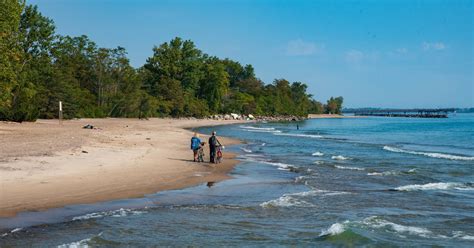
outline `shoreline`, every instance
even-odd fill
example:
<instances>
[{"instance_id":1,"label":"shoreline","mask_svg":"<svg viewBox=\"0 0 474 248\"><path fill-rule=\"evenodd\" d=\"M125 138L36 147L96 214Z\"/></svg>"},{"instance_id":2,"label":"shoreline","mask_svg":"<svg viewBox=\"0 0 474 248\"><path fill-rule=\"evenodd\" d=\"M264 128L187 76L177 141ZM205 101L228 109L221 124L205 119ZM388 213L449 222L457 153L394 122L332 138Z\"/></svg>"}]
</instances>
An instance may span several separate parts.
<instances>
[{"instance_id":1,"label":"shoreline","mask_svg":"<svg viewBox=\"0 0 474 248\"><path fill-rule=\"evenodd\" d=\"M189 147L189 140L193 133L190 129L208 126L248 123L244 121L165 119L151 119L147 121L134 119L81 119L64 121L60 126L57 120L40 120L34 123L0 123L0 136L4 142L0 147L0 180L0 217L13 217L20 212L37 211L77 204L85 204L129 198L135 198L165 190L181 189L207 182L216 182L231 178L228 174L238 162L233 153L224 153L224 163L212 166L207 163L192 163L192 153ZM225 146L240 144L238 140L220 137ZM82 129L87 124L93 124L98 129ZM209 159L205 148L205 161ZM203 135L203 140L207 139L208 135Z\"/></svg>"},{"instance_id":2,"label":"shoreline","mask_svg":"<svg viewBox=\"0 0 474 248\"><path fill-rule=\"evenodd\" d=\"M337 118L367 118L363 116L356 116L352 115L348 116L346 115L330 114L309 114L308 117L308 119L314 119Z\"/></svg>"}]
</instances>

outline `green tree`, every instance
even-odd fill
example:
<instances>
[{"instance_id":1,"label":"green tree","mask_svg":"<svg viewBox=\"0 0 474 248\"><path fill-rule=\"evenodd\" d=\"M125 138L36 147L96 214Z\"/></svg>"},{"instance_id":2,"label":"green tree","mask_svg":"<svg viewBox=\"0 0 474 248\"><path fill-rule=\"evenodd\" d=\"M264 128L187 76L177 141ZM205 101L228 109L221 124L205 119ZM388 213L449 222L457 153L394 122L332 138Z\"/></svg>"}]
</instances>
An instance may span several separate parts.
<instances>
[{"instance_id":1,"label":"green tree","mask_svg":"<svg viewBox=\"0 0 474 248\"><path fill-rule=\"evenodd\" d=\"M180 116L184 114L184 93L187 92L193 96L198 89L200 80L202 80L204 72L202 69L204 56L200 50L196 49L194 43L188 40L184 41L180 38L176 38L168 43L164 43L158 47L153 48L154 55L148 58L144 68L148 71L145 86L149 93L160 100L160 111L165 115Z\"/></svg>"},{"instance_id":2,"label":"green tree","mask_svg":"<svg viewBox=\"0 0 474 248\"><path fill-rule=\"evenodd\" d=\"M310 98L311 100L311 96L306 93L307 91L307 85L303 83L299 82L293 82L291 86L291 97L294 105L293 114L300 116L307 116L308 113L310 108L311 103Z\"/></svg>"},{"instance_id":3,"label":"green tree","mask_svg":"<svg viewBox=\"0 0 474 248\"><path fill-rule=\"evenodd\" d=\"M23 54L20 47L19 26L21 17L21 13L24 7L24 1L10 0L0 1L0 119L7 120L17 120L14 116L14 109L16 104L18 104L18 99L21 88L19 84L20 83L19 72L21 69L21 62L23 58Z\"/></svg>"},{"instance_id":4,"label":"green tree","mask_svg":"<svg viewBox=\"0 0 474 248\"><path fill-rule=\"evenodd\" d=\"M329 114L341 114L342 111L343 97L339 96L341 97L335 97L337 98L332 97L327 101L326 110L325 112Z\"/></svg>"},{"instance_id":5,"label":"green tree","mask_svg":"<svg viewBox=\"0 0 474 248\"><path fill-rule=\"evenodd\" d=\"M223 100L228 93L229 81L229 75L225 70L225 66L217 57L212 57L207 59L204 65L204 77L201 82L198 96L203 99L206 99L211 113L219 113L223 107L222 104Z\"/></svg>"},{"instance_id":6,"label":"green tree","mask_svg":"<svg viewBox=\"0 0 474 248\"><path fill-rule=\"evenodd\" d=\"M25 108L31 117L28 119L34 119L39 116L44 116L44 113L48 108L47 102L49 99L53 74L52 59L52 48L57 37L55 34L55 27L52 20L42 15L35 6L30 5L25 7L21 17L19 30L20 34L20 43L24 56L22 63L22 69L19 75L21 75L23 88L27 88L30 92L31 98L24 98L20 101L25 104Z\"/></svg>"},{"instance_id":7,"label":"green tree","mask_svg":"<svg viewBox=\"0 0 474 248\"><path fill-rule=\"evenodd\" d=\"M325 106L320 102L313 99L311 99L311 105L309 111L309 113L316 114L323 114L325 110Z\"/></svg>"},{"instance_id":8,"label":"green tree","mask_svg":"<svg viewBox=\"0 0 474 248\"><path fill-rule=\"evenodd\" d=\"M284 79L276 79L272 84L266 85L256 77L253 65L242 65L237 61L209 56L197 48L192 41L182 39L178 37L153 48L153 54L141 68L136 69L131 66L125 49L121 47L113 48L99 47L85 35L75 37L56 35L53 21L41 14L36 6L25 6L24 1L12 0L0 0L0 120L8 120L19 121L58 117L58 102L63 101L64 118L85 117L130 117L147 118L151 116L188 116L203 117L209 114L234 112L246 114L271 115L305 115L311 111L321 111L322 104L312 99L311 95L307 94L307 86L299 82L290 83ZM328 100L326 111L340 114L343 98L339 97Z\"/></svg>"},{"instance_id":9,"label":"green tree","mask_svg":"<svg viewBox=\"0 0 474 248\"><path fill-rule=\"evenodd\" d=\"M292 98L292 94L290 84L287 80L283 79L278 79L274 81L274 83L276 92L275 93L275 101L279 103L277 104L276 105L276 113L274 114L281 115L290 115L294 113L295 105Z\"/></svg>"}]
</instances>

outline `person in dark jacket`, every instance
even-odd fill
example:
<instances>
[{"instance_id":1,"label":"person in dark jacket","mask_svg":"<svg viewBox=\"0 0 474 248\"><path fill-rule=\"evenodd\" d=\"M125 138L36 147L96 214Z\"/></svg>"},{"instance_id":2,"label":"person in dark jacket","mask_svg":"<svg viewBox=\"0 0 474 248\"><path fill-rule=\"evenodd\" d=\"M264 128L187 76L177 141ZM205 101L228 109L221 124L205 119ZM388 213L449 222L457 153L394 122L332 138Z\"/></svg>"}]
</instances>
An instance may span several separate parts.
<instances>
[{"instance_id":1,"label":"person in dark jacket","mask_svg":"<svg viewBox=\"0 0 474 248\"><path fill-rule=\"evenodd\" d=\"M216 136L216 132L214 131L213 130L212 135L209 139L210 158L210 163L215 163L216 153L216 146L220 146L221 145L219 141Z\"/></svg>"},{"instance_id":2,"label":"person in dark jacket","mask_svg":"<svg viewBox=\"0 0 474 248\"><path fill-rule=\"evenodd\" d=\"M194 162L196 162L198 157L198 152L201 146L201 139L200 141L199 136L196 132L193 137L191 139L191 148L193 151L194 158Z\"/></svg>"}]
</instances>

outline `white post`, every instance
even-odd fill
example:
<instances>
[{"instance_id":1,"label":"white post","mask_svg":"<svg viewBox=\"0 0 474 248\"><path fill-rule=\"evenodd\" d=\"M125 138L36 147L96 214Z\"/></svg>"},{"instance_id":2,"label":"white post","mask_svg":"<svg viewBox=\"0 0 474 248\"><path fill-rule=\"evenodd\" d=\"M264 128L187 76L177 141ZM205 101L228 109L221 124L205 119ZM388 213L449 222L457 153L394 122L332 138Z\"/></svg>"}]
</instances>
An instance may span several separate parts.
<instances>
[{"instance_id":1,"label":"white post","mask_svg":"<svg viewBox=\"0 0 474 248\"><path fill-rule=\"evenodd\" d=\"M59 101L59 124L62 125L63 112L62 107L62 101Z\"/></svg>"}]
</instances>

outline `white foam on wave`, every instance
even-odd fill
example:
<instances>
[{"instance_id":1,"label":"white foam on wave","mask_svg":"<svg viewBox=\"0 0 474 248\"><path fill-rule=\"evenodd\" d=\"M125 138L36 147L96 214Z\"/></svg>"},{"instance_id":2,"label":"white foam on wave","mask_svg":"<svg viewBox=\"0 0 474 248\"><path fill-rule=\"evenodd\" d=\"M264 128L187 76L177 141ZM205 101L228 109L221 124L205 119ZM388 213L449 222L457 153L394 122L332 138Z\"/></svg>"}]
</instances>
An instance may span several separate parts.
<instances>
[{"instance_id":1,"label":"white foam on wave","mask_svg":"<svg viewBox=\"0 0 474 248\"><path fill-rule=\"evenodd\" d=\"M252 150L245 148L241 147L241 151L242 150L247 153L252 153Z\"/></svg>"},{"instance_id":2,"label":"white foam on wave","mask_svg":"<svg viewBox=\"0 0 474 248\"><path fill-rule=\"evenodd\" d=\"M400 174L400 172L396 171L386 171L382 172L372 172L366 174L369 176L391 176Z\"/></svg>"},{"instance_id":3,"label":"white foam on wave","mask_svg":"<svg viewBox=\"0 0 474 248\"><path fill-rule=\"evenodd\" d=\"M295 198L289 195L283 195L283 196L277 199L268 201L260 204L260 206L264 208L279 207L309 207L314 206L310 203L306 202L306 201Z\"/></svg>"},{"instance_id":4,"label":"white foam on wave","mask_svg":"<svg viewBox=\"0 0 474 248\"><path fill-rule=\"evenodd\" d=\"M145 211L141 211L129 209L119 208L121 209L111 211L107 211L95 213L91 213L80 216L73 217L72 219L73 221L80 220L86 220L90 219L106 217L106 216L117 217L122 217L132 215L137 215L142 214L147 212Z\"/></svg>"},{"instance_id":5,"label":"white foam on wave","mask_svg":"<svg viewBox=\"0 0 474 248\"><path fill-rule=\"evenodd\" d=\"M284 170L290 170L292 168L298 168L297 166L290 164L283 163L277 162L261 161L259 161L259 162L271 165L276 166L279 168L277 169Z\"/></svg>"},{"instance_id":6,"label":"white foam on wave","mask_svg":"<svg viewBox=\"0 0 474 248\"><path fill-rule=\"evenodd\" d=\"M88 238L78 241L65 244L58 245L57 248L87 248L89 247L88 242L92 240L93 237L89 238ZM101 236L102 234L102 232L97 235L95 236Z\"/></svg>"},{"instance_id":7,"label":"white foam on wave","mask_svg":"<svg viewBox=\"0 0 474 248\"><path fill-rule=\"evenodd\" d=\"M324 153L318 151L313 153L312 152L312 156L324 156Z\"/></svg>"},{"instance_id":8,"label":"white foam on wave","mask_svg":"<svg viewBox=\"0 0 474 248\"><path fill-rule=\"evenodd\" d=\"M328 229L324 230L321 232L320 237L323 236L330 236L337 235L343 233L346 229L345 225L343 224L348 223L346 220L346 222L342 224L340 223L336 223L331 225Z\"/></svg>"},{"instance_id":9,"label":"white foam on wave","mask_svg":"<svg viewBox=\"0 0 474 248\"><path fill-rule=\"evenodd\" d=\"M342 233L352 226L357 227L361 226L366 228L379 229L384 228L388 229L393 232L400 234L407 234L419 236L424 237L430 237L434 236L432 232L425 228L410 226L406 226L387 221L376 216L372 216L359 221L345 221L342 223L337 223L333 224L327 229L321 232L320 236L337 235Z\"/></svg>"},{"instance_id":10,"label":"white foam on wave","mask_svg":"<svg viewBox=\"0 0 474 248\"><path fill-rule=\"evenodd\" d=\"M412 174L416 172L416 169L411 169L407 171L396 171L394 170L390 171L376 172L372 172L366 174L369 176L394 176L404 174Z\"/></svg>"},{"instance_id":11,"label":"white foam on wave","mask_svg":"<svg viewBox=\"0 0 474 248\"><path fill-rule=\"evenodd\" d=\"M299 176L295 178L295 183L305 182L306 184L306 181L307 177L305 176Z\"/></svg>"},{"instance_id":12,"label":"white foam on wave","mask_svg":"<svg viewBox=\"0 0 474 248\"><path fill-rule=\"evenodd\" d=\"M447 154L443 153L427 152L414 151L388 146L384 146L383 149L389 151L399 153L403 153L415 155L421 155L429 157L436 158L454 160L474 161L474 157L461 156L457 155Z\"/></svg>"},{"instance_id":13,"label":"white foam on wave","mask_svg":"<svg viewBox=\"0 0 474 248\"><path fill-rule=\"evenodd\" d=\"M0 237L4 237L10 234L23 230L23 228L15 228L10 231L2 234L1 233Z\"/></svg>"},{"instance_id":14,"label":"white foam on wave","mask_svg":"<svg viewBox=\"0 0 474 248\"><path fill-rule=\"evenodd\" d=\"M402 191L414 191L433 190L474 190L474 187L470 186L469 184L448 182L449 183L446 183L440 182L438 183L417 184L416 184L397 187L395 190Z\"/></svg>"},{"instance_id":15,"label":"white foam on wave","mask_svg":"<svg viewBox=\"0 0 474 248\"><path fill-rule=\"evenodd\" d=\"M366 169L357 167L344 166L336 165L334 167L339 169L348 170L352 170L363 171Z\"/></svg>"},{"instance_id":16,"label":"white foam on wave","mask_svg":"<svg viewBox=\"0 0 474 248\"><path fill-rule=\"evenodd\" d=\"M259 130L272 131L276 129L272 127L266 128L259 127L247 126L239 126L244 129L257 130Z\"/></svg>"},{"instance_id":17,"label":"white foam on wave","mask_svg":"<svg viewBox=\"0 0 474 248\"><path fill-rule=\"evenodd\" d=\"M282 170L289 171L294 168L298 168L299 167L294 165L278 162L273 162L265 160L259 159L257 158L260 156L252 156L249 154L248 153L245 157L245 161L252 162L261 163L271 165L278 167L279 170Z\"/></svg>"},{"instance_id":18,"label":"white foam on wave","mask_svg":"<svg viewBox=\"0 0 474 248\"><path fill-rule=\"evenodd\" d=\"M262 127L244 126L240 126L244 131L253 132L271 133L281 133L281 131L276 129L272 127Z\"/></svg>"},{"instance_id":19,"label":"white foam on wave","mask_svg":"<svg viewBox=\"0 0 474 248\"><path fill-rule=\"evenodd\" d=\"M283 136L301 137L310 138L322 138L324 137L320 135L304 134L300 134L284 133L274 133L274 135Z\"/></svg>"},{"instance_id":20,"label":"white foam on wave","mask_svg":"<svg viewBox=\"0 0 474 248\"><path fill-rule=\"evenodd\" d=\"M93 238L89 238L85 239L78 241L65 244L58 245L57 248L87 248L89 247L88 242Z\"/></svg>"},{"instance_id":21,"label":"white foam on wave","mask_svg":"<svg viewBox=\"0 0 474 248\"><path fill-rule=\"evenodd\" d=\"M319 165L324 164L324 161L318 160L316 161L315 161L312 163Z\"/></svg>"},{"instance_id":22,"label":"white foam on wave","mask_svg":"<svg viewBox=\"0 0 474 248\"><path fill-rule=\"evenodd\" d=\"M465 233L461 231L453 231L451 235L447 236L447 235L433 233L432 231L426 228L422 227L404 225L388 221L380 217L376 216L371 216L359 221L345 221L341 223L337 223L333 224L327 229L321 232L320 236L331 236L338 235L344 232L351 227L361 227L367 229L382 229L386 231L394 233L401 237L406 237L407 234L420 237L427 238L447 239L451 239L474 240L474 236Z\"/></svg>"},{"instance_id":23,"label":"white foam on wave","mask_svg":"<svg viewBox=\"0 0 474 248\"><path fill-rule=\"evenodd\" d=\"M420 227L408 226L403 225L387 221L376 216L372 216L363 220L362 223L363 224L373 228L387 228L397 233L406 233L412 235L424 237L428 238L429 237L434 237L433 233L429 230L425 228Z\"/></svg>"},{"instance_id":24,"label":"white foam on wave","mask_svg":"<svg viewBox=\"0 0 474 248\"><path fill-rule=\"evenodd\" d=\"M474 241L474 236L465 234L464 232L460 231L454 231L453 233L453 237L456 238L462 239L465 240L470 240Z\"/></svg>"},{"instance_id":25,"label":"white foam on wave","mask_svg":"<svg viewBox=\"0 0 474 248\"><path fill-rule=\"evenodd\" d=\"M268 201L259 205L264 208L273 207L310 207L314 206L314 205L300 198L311 196L330 196L352 194L348 192L338 191L316 190L312 190L310 191L306 191L302 192L292 193L285 194L277 199Z\"/></svg>"},{"instance_id":26,"label":"white foam on wave","mask_svg":"<svg viewBox=\"0 0 474 248\"><path fill-rule=\"evenodd\" d=\"M342 156L343 155L334 155L336 156L332 156L331 159L336 160L346 160L350 159L350 158Z\"/></svg>"},{"instance_id":27,"label":"white foam on wave","mask_svg":"<svg viewBox=\"0 0 474 248\"><path fill-rule=\"evenodd\" d=\"M260 130L248 129L244 131L250 132L254 132L269 133L281 133L281 131L279 130Z\"/></svg>"}]
</instances>

